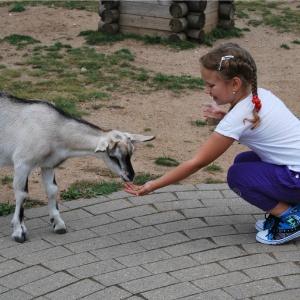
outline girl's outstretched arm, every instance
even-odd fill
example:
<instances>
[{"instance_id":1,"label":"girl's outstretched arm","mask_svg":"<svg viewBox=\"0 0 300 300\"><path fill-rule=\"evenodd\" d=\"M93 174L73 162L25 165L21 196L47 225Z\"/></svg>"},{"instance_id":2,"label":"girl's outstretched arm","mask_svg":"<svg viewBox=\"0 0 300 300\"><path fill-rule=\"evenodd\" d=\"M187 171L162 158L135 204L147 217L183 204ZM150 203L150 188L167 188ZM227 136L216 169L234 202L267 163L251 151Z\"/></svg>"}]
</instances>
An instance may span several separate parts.
<instances>
[{"instance_id":1,"label":"girl's outstretched arm","mask_svg":"<svg viewBox=\"0 0 300 300\"><path fill-rule=\"evenodd\" d=\"M145 195L155 190L163 187L177 182L184 179L211 163L221 155L231 146L234 141L234 139L224 136L215 132L211 134L211 135L199 150L193 158L181 164L164 175L157 179L152 181L148 181L143 187L138 187L131 183L124 183L124 190L129 193L134 195L141 196Z\"/></svg>"}]
</instances>

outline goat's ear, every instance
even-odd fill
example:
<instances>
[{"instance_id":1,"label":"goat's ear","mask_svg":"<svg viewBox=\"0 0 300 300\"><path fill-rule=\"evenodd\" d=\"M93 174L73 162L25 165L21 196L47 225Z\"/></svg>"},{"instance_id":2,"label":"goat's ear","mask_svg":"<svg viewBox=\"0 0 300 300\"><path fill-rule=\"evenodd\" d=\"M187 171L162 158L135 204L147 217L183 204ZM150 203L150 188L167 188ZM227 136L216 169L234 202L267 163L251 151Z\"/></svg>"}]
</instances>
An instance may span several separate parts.
<instances>
[{"instance_id":1,"label":"goat's ear","mask_svg":"<svg viewBox=\"0 0 300 300\"><path fill-rule=\"evenodd\" d=\"M136 143L150 141L156 138L154 137L156 136L148 136L140 135L136 134L124 133L132 142L133 144Z\"/></svg>"},{"instance_id":2,"label":"goat's ear","mask_svg":"<svg viewBox=\"0 0 300 300\"><path fill-rule=\"evenodd\" d=\"M106 138L101 138L99 141L95 150L95 152L102 152L106 151L106 148L107 150L109 144Z\"/></svg>"}]
</instances>

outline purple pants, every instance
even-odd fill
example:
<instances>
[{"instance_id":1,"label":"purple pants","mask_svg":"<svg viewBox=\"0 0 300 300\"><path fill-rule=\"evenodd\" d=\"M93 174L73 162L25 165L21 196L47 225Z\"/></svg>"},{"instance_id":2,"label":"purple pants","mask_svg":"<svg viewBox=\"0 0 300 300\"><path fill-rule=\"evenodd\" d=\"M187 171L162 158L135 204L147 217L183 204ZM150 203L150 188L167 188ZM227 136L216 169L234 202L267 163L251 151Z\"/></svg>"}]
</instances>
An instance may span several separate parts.
<instances>
[{"instance_id":1,"label":"purple pants","mask_svg":"<svg viewBox=\"0 0 300 300\"><path fill-rule=\"evenodd\" d=\"M251 204L265 211L268 211L274 208L279 202L294 203L300 204L300 172L294 172L290 170L285 166L275 165L261 161L257 154L252 151L247 151L237 155L232 166L231 166L228 171L227 177L229 188L242 198Z\"/></svg>"}]
</instances>

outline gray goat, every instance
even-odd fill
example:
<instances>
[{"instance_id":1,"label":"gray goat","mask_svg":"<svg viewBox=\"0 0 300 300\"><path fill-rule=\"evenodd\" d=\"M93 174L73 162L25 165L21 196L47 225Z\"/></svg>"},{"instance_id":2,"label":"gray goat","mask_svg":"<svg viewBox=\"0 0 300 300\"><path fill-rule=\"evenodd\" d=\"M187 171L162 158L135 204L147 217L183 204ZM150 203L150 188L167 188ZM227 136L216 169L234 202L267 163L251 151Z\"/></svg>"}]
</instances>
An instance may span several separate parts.
<instances>
[{"instance_id":1,"label":"gray goat","mask_svg":"<svg viewBox=\"0 0 300 300\"><path fill-rule=\"evenodd\" d=\"M51 221L56 233L61 234L66 232L65 222L61 219L56 200L56 194L58 190L55 179L54 169L69 158L90 155L95 156L103 160L109 169L121 176L124 181L132 181L134 177L134 172L131 161L135 143L148 141L154 139L154 136L146 136L121 132L115 130L105 131L95 125L81 119L72 117L50 102L43 101L22 99L0 91L0 166L14 166L14 172L13 184L16 203L16 207L12 221L13 232L12 237L15 241L23 243L26 239L27 232L24 222L24 204L28 196L28 178L33 168L40 167L44 187L47 195Z\"/></svg>"}]
</instances>

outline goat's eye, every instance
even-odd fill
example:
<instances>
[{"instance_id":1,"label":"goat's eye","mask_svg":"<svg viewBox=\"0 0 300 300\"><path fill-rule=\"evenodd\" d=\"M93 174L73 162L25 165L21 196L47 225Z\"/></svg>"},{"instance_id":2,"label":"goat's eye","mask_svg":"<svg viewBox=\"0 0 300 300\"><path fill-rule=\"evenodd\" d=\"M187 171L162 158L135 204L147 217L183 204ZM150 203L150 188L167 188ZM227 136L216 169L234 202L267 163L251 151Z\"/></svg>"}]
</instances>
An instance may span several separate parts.
<instances>
[{"instance_id":1,"label":"goat's eye","mask_svg":"<svg viewBox=\"0 0 300 300\"><path fill-rule=\"evenodd\" d=\"M113 156L109 156L111 160L117 164L118 164L119 167L120 165L119 159Z\"/></svg>"}]
</instances>

